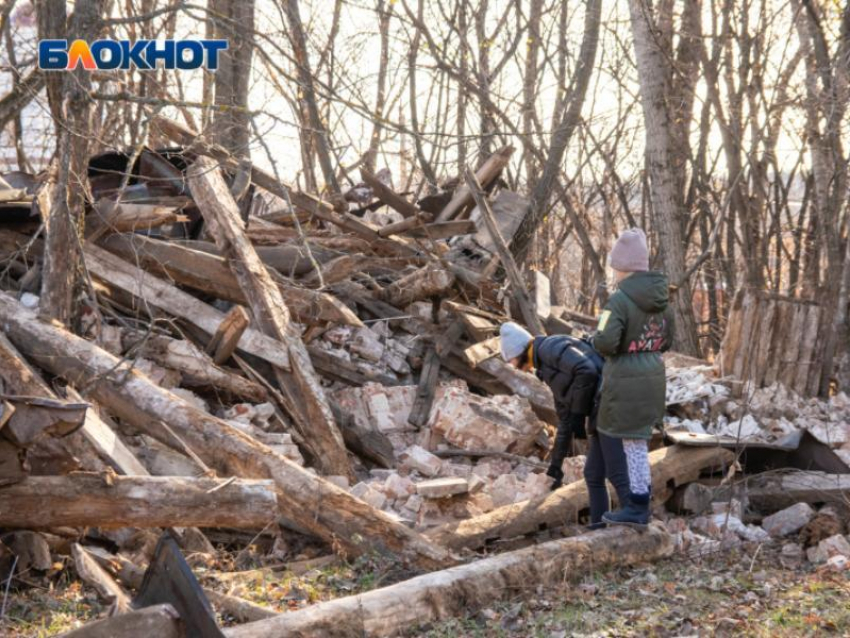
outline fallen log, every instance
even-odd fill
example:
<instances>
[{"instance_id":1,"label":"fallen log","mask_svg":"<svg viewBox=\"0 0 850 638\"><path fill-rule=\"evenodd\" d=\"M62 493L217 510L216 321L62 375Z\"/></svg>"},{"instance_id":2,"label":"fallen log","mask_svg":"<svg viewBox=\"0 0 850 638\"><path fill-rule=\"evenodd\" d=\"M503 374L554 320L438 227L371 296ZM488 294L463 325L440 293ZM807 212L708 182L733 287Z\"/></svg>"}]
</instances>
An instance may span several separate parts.
<instances>
[{"instance_id":1,"label":"fallen log","mask_svg":"<svg viewBox=\"0 0 850 638\"><path fill-rule=\"evenodd\" d=\"M207 158L198 158L188 171L188 181L196 202L218 247L224 252L228 263L253 312L255 322L264 333L284 344L293 363L290 370L274 369L280 388L287 400L287 408L317 467L329 475L349 475L350 469L345 444L304 344L291 322L288 308L269 272L242 231L240 214L215 163Z\"/></svg>"},{"instance_id":2,"label":"fallen log","mask_svg":"<svg viewBox=\"0 0 850 638\"><path fill-rule=\"evenodd\" d=\"M273 246L256 246L255 248L262 261L268 266L289 277L304 275L314 270L314 263L307 254L305 249L301 246L293 244L284 244ZM170 243L194 250L204 252L218 256L222 255L221 251L212 242L197 240L172 240ZM326 248L318 244L311 237L310 242L310 251L315 262L323 264L340 256L338 251Z\"/></svg>"},{"instance_id":3,"label":"fallen log","mask_svg":"<svg viewBox=\"0 0 850 638\"><path fill-rule=\"evenodd\" d=\"M397 307L404 307L415 301L444 294L452 287L455 281L454 274L436 264L429 264L399 279L385 288L381 295L383 300Z\"/></svg>"},{"instance_id":4,"label":"fallen log","mask_svg":"<svg viewBox=\"0 0 850 638\"><path fill-rule=\"evenodd\" d=\"M275 522L277 506L274 482L265 480L190 478L186 477L116 476L92 473L73 473L66 475L29 477L18 483L0 488L0 510L4 526L28 529L43 529L63 526L112 528L127 527L224 527L259 529Z\"/></svg>"},{"instance_id":5,"label":"fallen log","mask_svg":"<svg viewBox=\"0 0 850 638\"><path fill-rule=\"evenodd\" d=\"M777 474L767 474L753 477L747 480L746 494L751 506L760 511L767 512L776 511L800 502L813 503L837 503L846 505L850 504L850 474L831 474L823 472L808 471Z\"/></svg>"},{"instance_id":6,"label":"fallen log","mask_svg":"<svg viewBox=\"0 0 850 638\"><path fill-rule=\"evenodd\" d=\"M564 581L605 568L655 560L673 553L672 537L660 527L653 526L646 532L640 533L624 528L605 530L548 542L445 570L428 574L364 594L324 602L270 619L226 629L227 638L288 638L362 636L392 636L407 632L427 623L468 613L504 598L531 593L538 587L560 587Z\"/></svg>"},{"instance_id":7,"label":"fallen log","mask_svg":"<svg viewBox=\"0 0 850 638\"><path fill-rule=\"evenodd\" d=\"M177 612L171 605L163 604L148 607L117 616L109 617L89 623L73 631L61 634L60 638L113 638L117 636L141 636L161 638L186 638Z\"/></svg>"},{"instance_id":8,"label":"fallen log","mask_svg":"<svg viewBox=\"0 0 850 638\"><path fill-rule=\"evenodd\" d=\"M120 203L106 199L102 199L95 202L92 211L86 216L86 237L93 240L107 233L124 232L133 232L147 230L168 224L189 222L189 217L179 213L181 206L149 204L144 204L125 202ZM188 204L190 200L184 199L183 205Z\"/></svg>"},{"instance_id":9,"label":"fallen log","mask_svg":"<svg viewBox=\"0 0 850 638\"><path fill-rule=\"evenodd\" d=\"M99 242L103 247L121 258L141 265L149 272L164 275L180 284L241 305L247 304L247 299L237 279L231 271L225 258L205 252L196 251L173 243L156 240L139 235L113 235ZM351 325L359 327L363 325L353 312L330 295L297 286L287 280L274 270L271 274L285 302L299 320L306 323L320 321Z\"/></svg>"},{"instance_id":10,"label":"fallen log","mask_svg":"<svg viewBox=\"0 0 850 638\"><path fill-rule=\"evenodd\" d=\"M123 346L133 354L129 357L141 356L158 364L179 372L182 379L181 385L187 387L212 387L252 403L260 403L268 399L268 394L265 388L256 382L217 366L209 356L188 340L178 339L156 334L148 335L139 331L125 332L122 338Z\"/></svg>"},{"instance_id":11,"label":"fallen log","mask_svg":"<svg viewBox=\"0 0 850 638\"><path fill-rule=\"evenodd\" d=\"M479 548L496 539L507 539L539 531L546 528L556 528L577 520L578 514L589 506L587 490L584 481L576 481L543 496L498 508L486 514L462 521L446 524L429 531L425 534L434 541L453 550ZM721 448L691 448L680 446L672 446L650 452L650 460L654 498L664 501L669 494L668 488L696 480L703 469L727 464L734 460L734 453Z\"/></svg>"},{"instance_id":12,"label":"fallen log","mask_svg":"<svg viewBox=\"0 0 850 638\"><path fill-rule=\"evenodd\" d=\"M80 544L74 543L71 547L75 568L80 579L95 589L101 599L111 604L114 612L124 613L130 610L130 597L119 584L115 582L111 575L94 560Z\"/></svg>"},{"instance_id":13,"label":"fallen log","mask_svg":"<svg viewBox=\"0 0 850 638\"><path fill-rule=\"evenodd\" d=\"M170 434L159 424L167 422L204 461L224 474L253 478L273 478L278 490L278 503L281 513L314 535L325 540L340 552L356 555L372 550L396 555L422 568L430 569L447 564L451 559L446 551L336 486L309 472L220 419L212 416L153 383L144 375L108 352L58 326L38 321L35 315L6 293L0 292L0 325L14 344L29 358L43 368L81 388L86 387L88 393L111 412L142 432L169 445L173 444Z\"/></svg>"}]
</instances>

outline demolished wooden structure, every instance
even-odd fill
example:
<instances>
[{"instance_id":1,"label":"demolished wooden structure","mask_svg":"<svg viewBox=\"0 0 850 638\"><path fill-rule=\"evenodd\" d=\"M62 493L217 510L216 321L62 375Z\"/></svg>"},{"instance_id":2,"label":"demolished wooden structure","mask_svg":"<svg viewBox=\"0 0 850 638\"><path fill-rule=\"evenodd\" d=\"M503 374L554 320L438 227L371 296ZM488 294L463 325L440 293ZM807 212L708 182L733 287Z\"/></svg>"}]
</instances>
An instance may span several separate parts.
<instances>
[{"instance_id":1,"label":"demolished wooden structure","mask_svg":"<svg viewBox=\"0 0 850 638\"><path fill-rule=\"evenodd\" d=\"M388 513L362 478L383 471L427 472L462 459L520 465L539 478L557 416L551 392L536 376L516 370L499 358L497 332L512 298L520 321L537 334L577 333L592 328L593 318L551 306L543 272L526 281L508 247L524 198L503 189L490 198L514 148L501 148L430 209L399 194L368 170L361 173L371 198L395 212L384 224L362 210L345 210L287 186L257 167L248 167L182 125L155 116L153 130L185 148L179 161L145 148L126 201L105 176L94 176L90 220L81 245L87 279L76 318L64 325L41 318L32 290L47 248L32 223L0 225L0 256L9 266L0 283L0 530L36 530L43 565L51 561L46 539L68 546L79 577L126 614L98 621L71 635L96 636L143 626L160 635L182 635L176 612L166 606L129 611L126 592L139 588L143 567L102 541L170 528L201 556L216 553L211 539L223 534L248 547L257 537L306 539L346 559L375 553L399 562L418 577L368 594L331 601L284 615L208 588L209 601L246 625L227 629L228 636L325 635L390 635L419 622L440 619L519 590L529 577L551 585L591 564L596 568L664 557L671 551L671 538L659 528L642 535L616 530L536 544L535 534L578 522L588 500L582 481L432 527ZM672 446L651 452L656 501L663 502L675 489L710 471L724 472L735 458L727 449ZM451 423L439 422L451 392L486 417L496 415L517 440L452 440ZM348 389L410 389L409 411L400 416L381 411L390 399L371 394L379 428L346 410L343 393ZM77 416L75 423L23 420L24 411L38 402ZM464 564L472 552L519 537L530 547ZM458 492L426 504L437 508L476 495L471 480L456 477ZM399 477L398 503L424 499ZM457 236L480 238L470 259ZM512 417L539 429L518 435ZM403 450L398 440L415 433L418 444ZM424 461L406 453L421 442ZM503 300L498 287L504 273L508 293Z\"/></svg>"}]
</instances>

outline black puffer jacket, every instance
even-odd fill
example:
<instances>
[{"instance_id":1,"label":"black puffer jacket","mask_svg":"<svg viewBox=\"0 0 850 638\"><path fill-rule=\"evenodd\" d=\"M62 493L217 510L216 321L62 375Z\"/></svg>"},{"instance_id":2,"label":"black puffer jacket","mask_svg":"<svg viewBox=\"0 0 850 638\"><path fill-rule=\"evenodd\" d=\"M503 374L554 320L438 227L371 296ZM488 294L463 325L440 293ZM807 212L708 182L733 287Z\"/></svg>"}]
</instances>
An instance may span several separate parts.
<instances>
[{"instance_id":1,"label":"black puffer jacket","mask_svg":"<svg viewBox=\"0 0 850 638\"><path fill-rule=\"evenodd\" d=\"M603 365L603 359L586 341L570 336L557 335L546 337L538 337L534 339L532 353L533 363L537 376L549 386L553 394L559 421L565 423L570 414L590 415L593 408L594 400Z\"/></svg>"}]
</instances>

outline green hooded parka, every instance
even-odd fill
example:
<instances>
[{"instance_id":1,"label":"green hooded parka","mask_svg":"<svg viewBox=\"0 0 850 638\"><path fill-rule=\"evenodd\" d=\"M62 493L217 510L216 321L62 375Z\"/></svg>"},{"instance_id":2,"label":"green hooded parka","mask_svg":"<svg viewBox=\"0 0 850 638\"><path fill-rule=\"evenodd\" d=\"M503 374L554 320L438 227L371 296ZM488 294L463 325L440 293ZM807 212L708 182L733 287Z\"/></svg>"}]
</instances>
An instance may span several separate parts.
<instances>
[{"instance_id":1,"label":"green hooded parka","mask_svg":"<svg viewBox=\"0 0 850 638\"><path fill-rule=\"evenodd\" d=\"M597 425L599 431L611 437L633 439L650 439L653 427L661 424L665 409L666 380L664 362L660 354L670 348L672 336L672 313L668 306L669 299L667 277L659 272L650 271L634 273L620 282L618 289L610 298L601 315L593 341L594 346L605 358Z\"/></svg>"}]
</instances>

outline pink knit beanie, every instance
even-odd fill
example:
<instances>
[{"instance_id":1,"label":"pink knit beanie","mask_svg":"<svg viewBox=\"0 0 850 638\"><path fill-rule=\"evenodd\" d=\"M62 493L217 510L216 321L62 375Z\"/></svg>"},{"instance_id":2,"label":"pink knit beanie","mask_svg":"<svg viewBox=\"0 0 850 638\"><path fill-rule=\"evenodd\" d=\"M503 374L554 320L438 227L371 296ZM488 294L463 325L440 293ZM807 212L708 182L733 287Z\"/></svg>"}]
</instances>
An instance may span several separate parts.
<instances>
[{"instance_id":1,"label":"pink knit beanie","mask_svg":"<svg viewBox=\"0 0 850 638\"><path fill-rule=\"evenodd\" d=\"M644 231L639 228L633 228L625 231L619 236L610 253L609 260L611 267L621 272L636 272L649 270L648 248Z\"/></svg>"}]
</instances>

